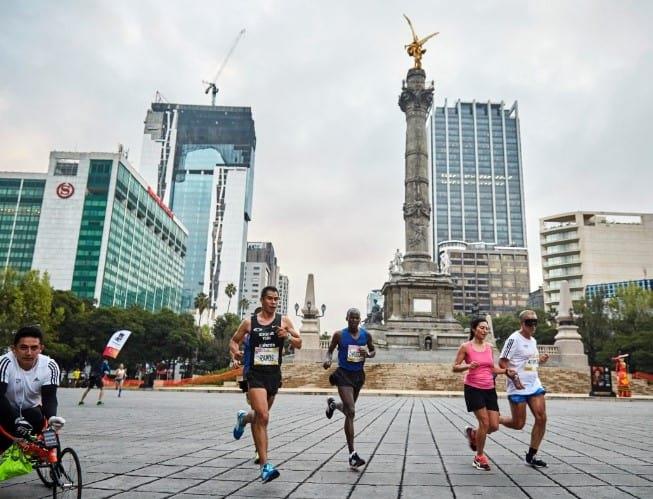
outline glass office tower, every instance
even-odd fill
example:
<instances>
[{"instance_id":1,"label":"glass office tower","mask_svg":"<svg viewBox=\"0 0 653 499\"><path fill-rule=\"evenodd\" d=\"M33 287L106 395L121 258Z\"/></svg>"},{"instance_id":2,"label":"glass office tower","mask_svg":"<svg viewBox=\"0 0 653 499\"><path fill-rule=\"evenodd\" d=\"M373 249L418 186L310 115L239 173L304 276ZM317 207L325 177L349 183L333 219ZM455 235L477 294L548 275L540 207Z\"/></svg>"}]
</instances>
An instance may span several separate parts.
<instances>
[{"instance_id":1,"label":"glass office tower","mask_svg":"<svg viewBox=\"0 0 653 499\"><path fill-rule=\"evenodd\" d=\"M230 301L225 293L226 285L233 284L238 290L230 302L237 304L241 298L242 270L246 259L248 223L251 219L251 215L256 137L250 107L203 106L162 103L153 103L146 116L141 171L148 183L156 188L158 193L187 227L189 234L183 290L182 308L194 309L194 299L201 291L209 296L212 307L217 314L226 313Z\"/></svg>"},{"instance_id":2,"label":"glass office tower","mask_svg":"<svg viewBox=\"0 0 653 499\"><path fill-rule=\"evenodd\" d=\"M20 272L27 271L31 269L35 244L39 225L45 185L45 174L13 173L0 173L0 269L11 268Z\"/></svg>"},{"instance_id":3,"label":"glass office tower","mask_svg":"<svg viewBox=\"0 0 653 499\"><path fill-rule=\"evenodd\" d=\"M434 260L437 256L438 244L449 241L480 242L504 246L525 247L526 241L518 106L516 101L509 109L502 103L457 102L452 106L448 106L446 99L443 107L435 107L430 118L431 160L433 210L433 238Z\"/></svg>"}]
</instances>

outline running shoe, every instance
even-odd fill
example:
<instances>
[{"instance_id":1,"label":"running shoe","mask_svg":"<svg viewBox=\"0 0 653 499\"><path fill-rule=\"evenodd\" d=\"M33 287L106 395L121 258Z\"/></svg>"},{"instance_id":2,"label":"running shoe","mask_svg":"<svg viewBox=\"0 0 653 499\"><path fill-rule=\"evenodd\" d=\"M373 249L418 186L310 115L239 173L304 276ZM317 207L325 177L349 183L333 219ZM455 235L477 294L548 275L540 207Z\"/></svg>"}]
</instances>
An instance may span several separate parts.
<instances>
[{"instance_id":1,"label":"running shoe","mask_svg":"<svg viewBox=\"0 0 653 499\"><path fill-rule=\"evenodd\" d=\"M534 468L542 468L547 467L547 463L539 459L534 455L529 459L528 454L525 457L524 462L525 464Z\"/></svg>"},{"instance_id":2,"label":"running shoe","mask_svg":"<svg viewBox=\"0 0 653 499\"><path fill-rule=\"evenodd\" d=\"M245 419L247 412L243 410L239 410L237 413L236 423L233 430L233 435L236 440L240 439L244 433L245 425Z\"/></svg>"},{"instance_id":3,"label":"running shoe","mask_svg":"<svg viewBox=\"0 0 653 499\"><path fill-rule=\"evenodd\" d=\"M264 483L269 482L279 477L280 475L279 471L274 468L274 466L267 462L261 469L261 478Z\"/></svg>"},{"instance_id":4,"label":"running shoe","mask_svg":"<svg viewBox=\"0 0 653 499\"><path fill-rule=\"evenodd\" d=\"M475 433L474 429L470 426L465 427L465 431L468 441L470 449L475 452L477 450L475 440Z\"/></svg>"},{"instance_id":5,"label":"running shoe","mask_svg":"<svg viewBox=\"0 0 653 499\"><path fill-rule=\"evenodd\" d=\"M485 455L476 455L473 461L473 465L476 469L488 471L491 469L487 458Z\"/></svg>"},{"instance_id":6,"label":"running shoe","mask_svg":"<svg viewBox=\"0 0 653 499\"><path fill-rule=\"evenodd\" d=\"M97 401L96 405L103 405L103 402L101 401Z\"/></svg>"},{"instance_id":7,"label":"running shoe","mask_svg":"<svg viewBox=\"0 0 653 499\"><path fill-rule=\"evenodd\" d=\"M333 397L329 397L328 399L327 397L327 401L326 418L331 419L333 415L336 408L335 400Z\"/></svg>"},{"instance_id":8,"label":"running shoe","mask_svg":"<svg viewBox=\"0 0 653 499\"><path fill-rule=\"evenodd\" d=\"M85 402L82 401L78 402L78 405L84 405L84 403Z\"/></svg>"},{"instance_id":9,"label":"running shoe","mask_svg":"<svg viewBox=\"0 0 653 499\"><path fill-rule=\"evenodd\" d=\"M358 455L357 453L353 453L349 458L349 463L350 467L355 469L365 465L365 460L361 459Z\"/></svg>"}]
</instances>

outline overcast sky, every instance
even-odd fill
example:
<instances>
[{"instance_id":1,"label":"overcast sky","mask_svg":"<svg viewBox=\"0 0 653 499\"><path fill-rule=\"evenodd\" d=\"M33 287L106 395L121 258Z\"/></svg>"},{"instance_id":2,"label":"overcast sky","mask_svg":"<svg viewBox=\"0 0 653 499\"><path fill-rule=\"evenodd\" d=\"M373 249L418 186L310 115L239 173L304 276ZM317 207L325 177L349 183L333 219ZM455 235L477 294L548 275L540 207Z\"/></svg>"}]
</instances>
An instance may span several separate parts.
<instances>
[{"instance_id":1,"label":"overcast sky","mask_svg":"<svg viewBox=\"0 0 653 499\"><path fill-rule=\"evenodd\" d=\"M404 250L403 203L405 121L397 103L402 80L412 63L402 48L411 35L402 13L408 14L420 36L439 30L440 35L428 42L423 64L428 79L436 80L435 102L465 100L519 102L525 199L532 289L541 283L538 218L571 210L653 211L650 190L653 183L652 144L653 2L645 1L331 1L65 1L49 2L4 0L0 20L0 171L46 171L49 150L116 151L119 142L129 149L132 164L139 166L144 117L157 89L170 103L211 104L200 81L212 77L241 28L247 30L218 83L220 105L252 106L257 137L253 220L250 224L249 241L273 241L281 268L290 277L290 303L302 302L308 273L315 273L316 301L328 305L322 328L330 331L343 326L346 308L358 305L364 314L367 291L383 286L395 248Z\"/></svg>"}]
</instances>

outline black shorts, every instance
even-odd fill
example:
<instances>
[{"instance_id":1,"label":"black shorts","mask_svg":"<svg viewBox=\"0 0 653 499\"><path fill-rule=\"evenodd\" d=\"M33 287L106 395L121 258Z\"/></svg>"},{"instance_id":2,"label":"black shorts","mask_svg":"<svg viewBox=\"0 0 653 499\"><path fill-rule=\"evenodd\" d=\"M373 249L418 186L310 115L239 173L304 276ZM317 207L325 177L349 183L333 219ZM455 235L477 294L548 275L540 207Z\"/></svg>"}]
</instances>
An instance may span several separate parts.
<instances>
[{"instance_id":1,"label":"black shorts","mask_svg":"<svg viewBox=\"0 0 653 499\"><path fill-rule=\"evenodd\" d=\"M338 367L329 377L330 384L334 386L352 386L356 392L360 391L364 384L365 380L365 374L363 370L357 371L351 371Z\"/></svg>"},{"instance_id":2,"label":"black shorts","mask_svg":"<svg viewBox=\"0 0 653 499\"><path fill-rule=\"evenodd\" d=\"M499 412L499 409L496 389L480 389L468 385L464 385L464 395L468 413L480 409L485 408L490 411L494 411Z\"/></svg>"},{"instance_id":3,"label":"black shorts","mask_svg":"<svg viewBox=\"0 0 653 499\"><path fill-rule=\"evenodd\" d=\"M96 387L102 389L104 385L103 380L102 382L102 377L98 375L91 375L89 378L88 388L92 388Z\"/></svg>"},{"instance_id":4,"label":"black shorts","mask_svg":"<svg viewBox=\"0 0 653 499\"><path fill-rule=\"evenodd\" d=\"M238 381L238 383L239 387L243 393L247 393L248 391L248 381L244 379L240 381Z\"/></svg>"},{"instance_id":5,"label":"black shorts","mask_svg":"<svg viewBox=\"0 0 653 499\"><path fill-rule=\"evenodd\" d=\"M247 383L248 389L257 388L265 388L268 396L275 396L282 384L281 370L268 372L264 371L263 372L250 369L247 374L245 382Z\"/></svg>"}]
</instances>

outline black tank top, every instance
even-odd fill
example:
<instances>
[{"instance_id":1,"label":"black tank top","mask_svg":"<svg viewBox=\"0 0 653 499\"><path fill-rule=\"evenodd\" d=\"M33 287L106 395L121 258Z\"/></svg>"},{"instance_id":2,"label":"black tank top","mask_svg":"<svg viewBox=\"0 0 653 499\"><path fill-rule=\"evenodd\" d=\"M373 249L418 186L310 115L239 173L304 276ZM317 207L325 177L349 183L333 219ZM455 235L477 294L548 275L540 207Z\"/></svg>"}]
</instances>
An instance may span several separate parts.
<instances>
[{"instance_id":1,"label":"black tank top","mask_svg":"<svg viewBox=\"0 0 653 499\"><path fill-rule=\"evenodd\" d=\"M274 320L269 324L264 326L259 324L256 315L252 315L251 322L251 327L249 339L250 370L262 372L279 372L282 361L282 354L284 343L284 339L277 337L277 330L281 325L281 314L275 314Z\"/></svg>"}]
</instances>

